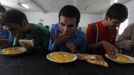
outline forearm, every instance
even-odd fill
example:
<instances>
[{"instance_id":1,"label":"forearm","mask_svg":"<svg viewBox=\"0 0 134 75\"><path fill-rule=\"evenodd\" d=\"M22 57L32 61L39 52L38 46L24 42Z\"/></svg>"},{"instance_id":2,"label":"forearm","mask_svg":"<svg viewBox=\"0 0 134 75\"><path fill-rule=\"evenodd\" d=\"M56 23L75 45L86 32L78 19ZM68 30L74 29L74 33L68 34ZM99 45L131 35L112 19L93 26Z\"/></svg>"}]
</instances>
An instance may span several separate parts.
<instances>
[{"instance_id":1,"label":"forearm","mask_svg":"<svg viewBox=\"0 0 134 75\"><path fill-rule=\"evenodd\" d=\"M102 44L103 43L99 42L94 44L90 44L89 43L88 48L92 50L96 50L102 48Z\"/></svg>"},{"instance_id":2,"label":"forearm","mask_svg":"<svg viewBox=\"0 0 134 75\"><path fill-rule=\"evenodd\" d=\"M117 47L121 49L130 50L131 50L131 46L132 40L124 40L122 41L118 41L116 44Z\"/></svg>"}]
</instances>

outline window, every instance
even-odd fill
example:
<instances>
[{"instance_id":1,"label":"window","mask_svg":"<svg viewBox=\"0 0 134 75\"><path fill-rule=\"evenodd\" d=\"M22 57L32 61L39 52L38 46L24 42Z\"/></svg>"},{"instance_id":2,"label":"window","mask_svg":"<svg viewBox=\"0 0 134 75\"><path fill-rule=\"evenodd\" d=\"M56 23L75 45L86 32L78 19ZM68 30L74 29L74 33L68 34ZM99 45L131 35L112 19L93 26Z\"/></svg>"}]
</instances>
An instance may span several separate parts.
<instances>
[{"instance_id":1,"label":"window","mask_svg":"<svg viewBox=\"0 0 134 75\"><path fill-rule=\"evenodd\" d=\"M122 23L120 24L122 25L120 25L118 34L121 35L126 27L128 26L128 19L127 19Z\"/></svg>"}]
</instances>

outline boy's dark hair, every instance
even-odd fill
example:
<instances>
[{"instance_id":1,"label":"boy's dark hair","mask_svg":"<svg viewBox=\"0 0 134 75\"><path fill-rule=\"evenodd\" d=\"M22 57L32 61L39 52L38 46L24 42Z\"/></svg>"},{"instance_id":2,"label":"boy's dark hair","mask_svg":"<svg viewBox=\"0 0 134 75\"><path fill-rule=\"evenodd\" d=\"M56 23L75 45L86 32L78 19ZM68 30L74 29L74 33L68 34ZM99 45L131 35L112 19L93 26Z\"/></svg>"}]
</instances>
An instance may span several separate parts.
<instances>
[{"instance_id":1,"label":"boy's dark hair","mask_svg":"<svg viewBox=\"0 0 134 75\"><path fill-rule=\"evenodd\" d=\"M109 18L113 19L111 18L116 19L122 22L126 19L127 19L128 15L128 10L126 6L120 3L115 3L111 6L110 7L107 11L106 16L107 17L111 17Z\"/></svg>"},{"instance_id":2,"label":"boy's dark hair","mask_svg":"<svg viewBox=\"0 0 134 75\"><path fill-rule=\"evenodd\" d=\"M6 8L4 6L0 5L0 12L4 13L5 11L6 13Z\"/></svg>"},{"instance_id":3,"label":"boy's dark hair","mask_svg":"<svg viewBox=\"0 0 134 75\"><path fill-rule=\"evenodd\" d=\"M80 12L75 6L71 5L67 5L65 6L60 10L59 15L59 19L60 21L60 16L64 16L70 18L76 18L77 25L77 27L80 20Z\"/></svg>"},{"instance_id":4,"label":"boy's dark hair","mask_svg":"<svg viewBox=\"0 0 134 75\"><path fill-rule=\"evenodd\" d=\"M49 26L48 25L44 26L48 29L49 29Z\"/></svg>"},{"instance_id":5,"label":"boy's dark hair","mask_svg":"<svg viewBox=\"0 0 134 75\"><path fill-rule=\"evenodd\" d=\"M12 9L8 11L5 13L4 22L4 24L11 23L15 23L21 25L22 25L22 24L24 20L28 22L26 15L22 12L18 10L14 9Z\"/></svg>"}]
</instances>

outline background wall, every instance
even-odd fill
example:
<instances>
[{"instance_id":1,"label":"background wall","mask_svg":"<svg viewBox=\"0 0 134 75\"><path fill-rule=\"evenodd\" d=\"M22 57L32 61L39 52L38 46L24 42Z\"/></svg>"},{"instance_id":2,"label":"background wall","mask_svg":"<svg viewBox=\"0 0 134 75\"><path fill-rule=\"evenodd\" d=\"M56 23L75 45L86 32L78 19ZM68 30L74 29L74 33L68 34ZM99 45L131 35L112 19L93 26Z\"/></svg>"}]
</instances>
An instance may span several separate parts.
<instances>
[{"instance_id":1,"label":"background wall","mask_svg":"<svg viewBox=\"0 0 134 75\"><path fill-rule=\"evenodd\" d=\"M134 0L131 0L131 1L125 4L128 8L129 13L128 20L129 18L128 23L128 24L133 23L134 23Z\"/></svg>"},{"instance_id":2,"label":"background wall","mask_svg":"<svg viewBox=\"0 0 134 75\"><path fill-rule=\"evenodd\" d=\"M29 22L33 23L37 23L36 24L41 22L42 23L44 24L42 25L49 25L51 28L51 25L58 22L58 13L49 13L35 12L25 12L28 18ZM99 15L87 14L81 14L81 19L79 25L79 26L83 28L82 29L84 32L87 25L88 24L102 19L103 16L104 18L104 14L100 15L102 14ZM134 9L133 10L134 6L134 0L131 1L125 4L128 8L129 13L128 20L129 21L127 21L123 24L121 24L120 29L120 35L128 25L129 24L134 22L134 13L133 15Z\"/></svg>"},{"instance_id":3,"label":"background wall","mask_svg":"<svg viewBox=\"0 0 134 75\"><path fill-rule=\"evenodd\" d=\"M37 23L35 24L39 23L43 23L43 25L49 25L51 28L51 25L57 23L58 21L58 13L49 13L35 12L25 12L25 14L26 14L28 19L30 23ZM81 19L79 25L79 27L82 27L82 29L84 32L87 25L88 24L96 21L101 19L103 17L100 15L86 14L81 14Z\"/></svg>"}]
</instances>

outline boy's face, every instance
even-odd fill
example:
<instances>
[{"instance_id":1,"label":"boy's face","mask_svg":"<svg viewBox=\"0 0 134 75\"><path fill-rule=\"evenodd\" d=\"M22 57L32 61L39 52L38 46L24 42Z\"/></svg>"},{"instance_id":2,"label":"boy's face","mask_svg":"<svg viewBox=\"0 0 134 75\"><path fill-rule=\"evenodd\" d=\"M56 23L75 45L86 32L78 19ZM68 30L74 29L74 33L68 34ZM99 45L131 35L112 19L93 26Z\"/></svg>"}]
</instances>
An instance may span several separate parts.
<instances>
[{"instance_id":1,"label":"boy's face","mask_svg":"<svg viewBox=\"0 0 134 75\"><path fill-rule=\"evenodd\" d=\"M77 23L76 18L69 18L64 16L60 16L59 23L60 34L66 34L70 36L73 34L74 34L75 30L76 32L77 27Z\"/></svg>"},{"instance_id":2,"label":"boy's face","mask_svg":"<svg viewBox=\"0 0 134 75\"><path fill-rule=\"evenodd\" d=\"M108 26L113 27L115 27L116 28L117 26L118 28L121 23L120 21L116 19L112 19L108 18L107 21L108 22Z\"/></svg>"},{"instance_id":3,"label":"boy's face","mask_svg":"<svg viewBox=\"0 0 134 75\"><path fill-rule=\"evenodd\" d=\"M6 25L11 32L12 35L16 37L17 37L24 31L22 26L18 25L19 24L9 23L11 24L6 24Z\"/></svg>"}]
</instances>

